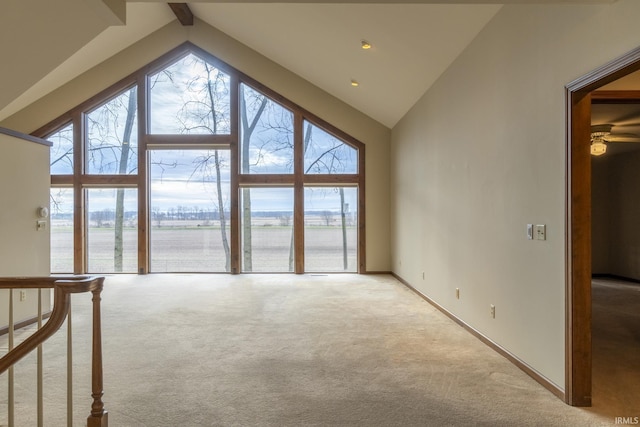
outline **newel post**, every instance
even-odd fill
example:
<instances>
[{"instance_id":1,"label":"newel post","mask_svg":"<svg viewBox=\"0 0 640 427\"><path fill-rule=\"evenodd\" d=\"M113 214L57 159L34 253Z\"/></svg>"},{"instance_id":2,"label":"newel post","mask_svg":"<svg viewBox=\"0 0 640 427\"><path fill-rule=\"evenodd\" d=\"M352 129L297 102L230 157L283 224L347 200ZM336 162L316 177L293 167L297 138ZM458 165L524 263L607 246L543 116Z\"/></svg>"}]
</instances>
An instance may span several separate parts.
<instances>
[{"instance_id":1,"label":"newel post","mask_svg":"<svg viewBox=\"0 0 640 427\"><path fill-rule=\"evenodd\" d=\"M87 427L108 427L108 413L104 409L104 403L102 402L103 390L103 373L102 354L101 331L101 311L100 304L104 278L100 278L99 286L92 290L93 298L92 297L93 307L93 338L92 361L92 393L93 401L91 409L91 413L87 420Z\"/></svg>"}]
</instances>

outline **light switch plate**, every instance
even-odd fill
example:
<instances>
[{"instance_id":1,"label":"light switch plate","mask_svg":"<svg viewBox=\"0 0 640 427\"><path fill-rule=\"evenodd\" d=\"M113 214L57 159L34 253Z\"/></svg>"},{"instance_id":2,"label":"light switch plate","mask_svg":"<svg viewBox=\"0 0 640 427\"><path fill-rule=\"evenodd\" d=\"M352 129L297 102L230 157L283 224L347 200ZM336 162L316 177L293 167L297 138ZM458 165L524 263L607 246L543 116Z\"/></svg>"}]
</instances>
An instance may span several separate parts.
<instances>
[{"instance_id":1,"label":"light switch plate","mask_svg":"<svg viewBox=\"0 0 640 427\"><path fill-rule=\"evenodd\" d=\"M534 228L533 224L527 224L527 239L529 240L533 240L534 238Z\"/></svg>"}]
</instances>

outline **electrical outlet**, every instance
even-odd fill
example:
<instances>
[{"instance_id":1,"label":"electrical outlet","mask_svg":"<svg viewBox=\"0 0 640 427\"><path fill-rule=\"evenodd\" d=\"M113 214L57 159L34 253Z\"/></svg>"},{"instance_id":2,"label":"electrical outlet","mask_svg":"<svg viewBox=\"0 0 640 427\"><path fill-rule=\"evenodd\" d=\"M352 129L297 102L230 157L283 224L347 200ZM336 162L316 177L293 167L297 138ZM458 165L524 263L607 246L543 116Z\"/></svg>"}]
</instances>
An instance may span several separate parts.
<instances>
[{"instance_id":1,"label":"electrical outlet","mask_svg":"<svg viewBox=\"0 0 640 427\"><path fill-rule=\"evenodd\" d=\"M546 225L535 225L534 229L535 233L535 239L538 240L546 240Z\"/></svg>"},{"instance_id":2,"label":"electrical outlet","mask_svg":"<svg viewBox=\"0 0 640 427\"><path fill-rule=\"evenodd\" d=\"M460 292L459 288L456 288L455 291L456 299L460 299Z\"/></svg>"},{"instance_id":3,"label":"electrical outlet","mask_svg":"<svg viewBox=\"0 0 640 427\"><path fill-rule=\"evenodd\" d=\"M26 291L27 290L20 290L19 293L19 301L23 302L25 301L27 296Z\"/></svg>"},{"instance_id":4,"label":"electrical outlet","mask_svg":"<svg viewBox=\"0 0 640 427\"><path fill-rule=\"evenodd\" d=\"M490 313L492 318L495 318L495 305L491 304L490 307Z\"/></svg>"}]
</instances>

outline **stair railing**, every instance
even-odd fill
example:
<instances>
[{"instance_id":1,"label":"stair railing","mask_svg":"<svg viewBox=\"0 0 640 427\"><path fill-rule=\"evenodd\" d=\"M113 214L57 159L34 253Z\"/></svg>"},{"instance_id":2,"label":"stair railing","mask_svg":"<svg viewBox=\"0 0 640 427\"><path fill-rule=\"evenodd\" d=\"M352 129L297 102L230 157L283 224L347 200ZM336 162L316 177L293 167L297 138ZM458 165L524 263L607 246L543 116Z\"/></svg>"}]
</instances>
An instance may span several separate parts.
<instances>
[{"instance_id":1,"label":"stair railing","mask_svg":"<svg viewBox=\"0 0 640 427\"><path fill-rule=\"evenodd\" d=\"M41 347L42 343L55 334L63 324L70 311L72 294L91 292L92 296L93 321L92 332L92 402L90 414L87 419L87 427L108 427L108 415L104 408L102 400L103 392L103 376L100 302L103 287L104 277L81 276L53 276L43 277L0 278L0 290L9 289L9 324L8 328L9 340L8 353L0 359L0 375L8 371L9 392L8 401L8 417L9 427L14 426L13 371L13 366L32 351L38 347L38 426L43 425L42 380L42 354ZM42 326L41 292L39 292L38 322L39 326L35 332L14 348L13 291L18 289L22 290L33 289L53 289L53 306L48 321ZM73 400L68 392L67 401L67 425L72 426ZM68 370L68 382L70 390L71 378L71 370ZM70 344L68 344L67 357L70 361Z\"/></svg>"}]
</instances>

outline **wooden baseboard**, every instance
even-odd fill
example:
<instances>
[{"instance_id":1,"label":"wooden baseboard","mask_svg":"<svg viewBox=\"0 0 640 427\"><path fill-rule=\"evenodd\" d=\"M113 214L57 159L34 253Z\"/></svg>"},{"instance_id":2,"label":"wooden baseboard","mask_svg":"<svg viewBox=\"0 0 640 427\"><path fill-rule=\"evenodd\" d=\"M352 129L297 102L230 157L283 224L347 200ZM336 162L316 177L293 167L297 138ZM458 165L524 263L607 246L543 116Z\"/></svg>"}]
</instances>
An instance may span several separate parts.
<instances>
[{"instance_id":1,"label":"wooden baseboard","mask_svg":"<svg viewBox=\"0 0 640 427\"><path fill-rule=\"evenodd\" d=\"M565 391L559 387L516 356L511 353L498 344L463 321L430 298L414 287L395 273L391 273L395 278L426 301L455 322L492 349L504 357L548 390L563 401L565 401Z\"/></svg>"},{"instance_id":2,"label":"wooden baseboard","mask_svg":"<svg viewBox=\"0 0 640 427\"><path fill-rule=\"evenodd\" d=\"M14 326L14 330L17 330L33 324L37 323L39 317L35 316L34 317L24 320L15 324ZM4 326L6 327L0 327L0 336L7 334L9 330L9 326ZM44 319L42 320L49 318L52 312L48 312L43 314L42 318Z\"/></svg>"},{"instance_id":3,"label":"wooden baseboard","mask_svg":"<svg viewBox=\"0 0 640 427\"><path fill-rule=\"evenodd\" d=\"M367 271L363 274L372 275L392 275L394 274L390 271Z\"/></svg>"}]
</instances>

